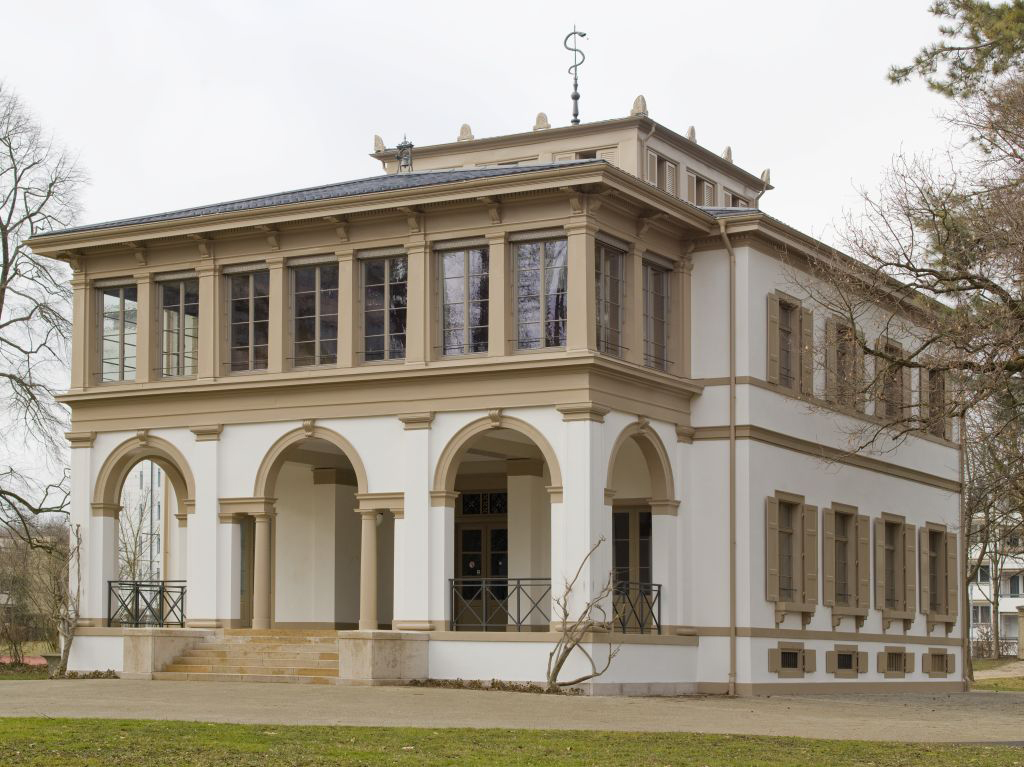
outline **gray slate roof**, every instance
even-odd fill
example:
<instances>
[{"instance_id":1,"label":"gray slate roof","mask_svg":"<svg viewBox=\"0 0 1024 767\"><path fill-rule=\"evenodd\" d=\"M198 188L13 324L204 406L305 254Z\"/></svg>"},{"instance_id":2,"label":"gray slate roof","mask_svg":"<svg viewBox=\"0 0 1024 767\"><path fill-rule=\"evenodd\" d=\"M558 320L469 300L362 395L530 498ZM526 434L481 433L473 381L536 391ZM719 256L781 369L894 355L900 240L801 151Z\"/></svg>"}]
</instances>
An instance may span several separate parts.
<instances>
[{"instance_id":1,"label":"gray slate roof","mask_svg":"<svg viewBox=\"0 0 1024 767\"><path fill-rule=\"evenodd\" d=\"M733 215L742 215L754 213L763 213L760 209L753 208L731 207L705 207L701 206L701 210L717 218L727 217Z\"/></svg>"},{"instance_id":2,"label":"gray slate roof","mask_svg":"<svg viewBox=\"0 0 1024 767\"><path fill-rule=\"evenodd\" d=\"M507 176L569 166L602 163L607 161L590 159L552 164L427 171L384 175L297 190L178 210L74 227L46 233L40 236L90 231L142 224L174 221L208 215L273 207L296 203L335 199L382 192L430 186L484 178Z\"/></svg>"}]
</instances>

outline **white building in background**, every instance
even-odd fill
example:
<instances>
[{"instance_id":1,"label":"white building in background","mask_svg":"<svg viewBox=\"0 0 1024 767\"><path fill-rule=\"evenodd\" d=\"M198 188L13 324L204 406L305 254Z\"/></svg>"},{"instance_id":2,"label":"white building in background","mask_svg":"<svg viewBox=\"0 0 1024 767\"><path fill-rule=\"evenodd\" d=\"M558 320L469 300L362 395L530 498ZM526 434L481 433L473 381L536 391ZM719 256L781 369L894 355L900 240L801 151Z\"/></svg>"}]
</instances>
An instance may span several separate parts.
<instances>
[{"instance_id":1,"label":"white building in background","mask_svg":"<svg viewBox=\"0 0 1024 767\"><path fill-rule=\"evenodd\" d=\"M958 542L959 452L951 424L924 415L943 383L927 371L910 370L875 400L861 402L848 383L873 373L853 342L857 333L898 350L900 337L883 337L883 308L851 329L792 283L812 262L845 257L757 209L768 182L652 119L640 98L628 118L553 128L542 114L531 132L477 140L466 125L456 142L426 147L375 148L387 172L373 178L55 232L31 240L36 253L65 260L74 269L74 348L71 380L72 516L85 532L82 629L75 641L72 669L114 668L129 676L252 678L252 631L335 648L334 669L278 668L261 656L262 675L375 684L417 678L540 681L561 623L551 601L600 540L569 600L574 614L613 577L609 631L588 635L585 646L599 659L620 643L623 651L589 690L602 693L765 692L806 690L963 689ZM182 628L139 629L107 607L116 570L121 487L140 459L163 468L172 525L163 537L163 581L184 580L186 593L158 584L145 595ZM925 427L891 451L851 455L849 433L893 408L920 410ZM218 643L236 663L200 664L194 648Z\"/></svg>"},{"instance_id":2,"label":"white building in background","mask_svg":"<svg viewBox=\"0 0 1024 767\"><path fill-rule=\"evenodd\" d=\"M119 574L122 578L155 581L162 580L164 558L162 544L165 521L163 511L166 501L166 493L162 470L153 461L143 460L134 466L125 480L121 493L119 523L119 543L120 557Z\"/></svg>"},{"instance_id":3,"label":"white building in background","mask_svg":"<svg viewBox=\"0 0 1024 767\"><path fill-rule=\"evenodd\" d=\"M991 561L980 566L977 576L969 585L968 594L971 612L970 636L975 657L987 657L994 654L992 646L995 636L995 621L998 620L999 648L998 655L1020 655L1019 634L1020 611L1024 609L1024 553L1012 553L1001 556L996 567ZM994 603L994 576L997 571L1000 583L998 590L998 609ZM1012 538L1010 542L1013 550L1020 552L1019 538L1015 543Z\"/></svg>"}]
</instances>

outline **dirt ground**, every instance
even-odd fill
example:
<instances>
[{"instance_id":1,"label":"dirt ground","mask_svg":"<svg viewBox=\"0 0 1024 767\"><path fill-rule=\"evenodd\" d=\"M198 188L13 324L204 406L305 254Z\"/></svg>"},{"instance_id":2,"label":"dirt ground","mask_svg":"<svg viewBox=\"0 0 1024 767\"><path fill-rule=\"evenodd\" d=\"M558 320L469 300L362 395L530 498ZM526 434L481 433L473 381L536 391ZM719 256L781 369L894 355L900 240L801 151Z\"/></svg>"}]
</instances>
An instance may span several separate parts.
<instances>
[{"instance_id":1,"label":"dirt ground","mask_svg":"<svg viewBox=\"0 0 1024 767\"><path fill-rule=\"evenodd\" d=\"M920 742L1013 742L1024 715L1024 693L870 694L736 698L709 696L646 698L551 696L522 693L423 688L322 686L277 684L102 680L0 681L0 717L21 716L130 718L250 723L441 727L478 727L551 729L604 729L630 731L676 731Z\"/></svg>"}]
</instances>

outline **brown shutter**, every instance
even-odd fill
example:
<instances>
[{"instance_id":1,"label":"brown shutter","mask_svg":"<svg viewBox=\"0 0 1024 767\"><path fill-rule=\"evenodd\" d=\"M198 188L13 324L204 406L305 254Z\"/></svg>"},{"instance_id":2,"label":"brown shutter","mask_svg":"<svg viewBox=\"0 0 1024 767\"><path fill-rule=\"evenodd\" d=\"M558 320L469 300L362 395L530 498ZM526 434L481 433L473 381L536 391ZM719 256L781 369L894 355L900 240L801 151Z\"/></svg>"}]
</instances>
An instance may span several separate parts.
<instances>
[{"instance_id":1,"label":"brown shutter","mask_svg":"<svg viewBox=\"0 0 1024 767\"><path fill-rule=\"evenodd\" d=\"M867 515L858 514L855 518L856 534L856 578L857 586L856 607L861 608L870 608L870 521Z\"/></svg>"},{"instance_id":2,"label":"brown shutter","mask_svg":"<svg viewBox=\"0 0 1024 767\"><path fill-rule=\"evenodd\" d=\"M877 517L874 521L875 551L875 566L874 570L875 578L875 607L880 610L885 609L885 523L883 519Z\"/></svg>"},{"instance_id":3,"label":"brown shutter","mask_svg":"<svg viewBox=\"0 0 1024 767\"><path fill-rule=\"evenodd\" d=\"M859 674L867 673L869 670L869 656L868 652L858 652L856 655L856 667Z\"/></svg>"},{"instance_id":4,"label":"brown shutter","mask_svg":"<svg viewBox=\"0 0 1024 767\"><path fill-rule=\"evenodd\" d=\"M777 648L770 648L768 652L768 671L774 673L779 673L781 665L780 660L780 650Z\"/></svg>"},{"instance_id":5,"label":"brown shutter","mask_svg":"<svg viewBox=\"0 0 1024 767\"><path fill-rule=\"evenodd\" d=\"M804 504L802 513L804 534L803 551L803 573L804 577L803 604L816 604L818 600L818 536L817 507Z\"/></svg>"},{"instance_id":6,"label":"brown shutter","mask_svg":"<svg viewBox=\"0 0 1024 767\"><path fill-rule=\"evenodd\" d=\"M800 359L801 381L800 389L802 393L808 396L813 396L813 375L814 371L813 362L813 312L809 309L801 309L801 340Z\"/></svg>"},{"instance_id":7,"label":"brown shutter","mask_svg":"<svg viewBox=\"0 0 1024 767\"><path fill-rule=\"evenodd\" d=\"M912 411L911 407L912 397L911 368L907 366L901 367L902 383L902 399L900 413L900 418L908 422L912 417Z\"/></svg>"},{"instance_id":8,"label":"brown shutter","mask_svg":"<svg viewBox=\"0 0 1024 767\"><path fill-rule=\"evenodd\" d=\"M716 206L717 190L717 185L706 181L705 190L705 206Z\"/></svg>"},{"instance_id":9,"label":"brown shutter","mask_svg":"<svg viewBox=\"0 0 1024 767\"><path fill-rule=\"evenodd\" d=\"M668 162L665 165L666 174L665 191L673 195L678 196L677 183L677 167L674 163Z\"/></svg>"},{"instance_id":10,"label":"brown shutter","mask_svg":"<svg viewBox=\"0 0 1024 767\"><path fill-rule=\"evenodd\" d=\"M946 579L946 597L945 614L954 617L958 614L958 588L959 574L957 552L957 534L948 530L945 535Z\"/></svg>"},{"instance_id":11,"label":"brown shutter","mask_svg":"<svg viewBox=\"0 0 1024 767\"><path fill-rule=\"evenodd\" d=\"M647 173L646 180L653 185L657 185L658 181L657 175L658 155L652 150L647 150Z\"/></svg>"},{"instance_id":12,"label":"brown shutter","mask_svg":"<svg viewBox=\"0 0 1024 767\"><path fill-rule=\"evenodd\" d=\"M599 150L597 153L597 159L601 159L606 161L610 164L616 166L618 165L618 152L617 148L608 148L610 149Z\"/></svg>"},{"instance_id":13,"label":"brown shutter","mask_svg":"<svg viewBox=\"0 0 1024 767\"><path fill-rule=\"evenodd\" d=\"M836 659L837 651L830 650L825 652L825 669L826 673L835 673L837 669L837 664Z\"/></svg>"},{"instance_id":14,"label":"brown shutter","mask_svg":"<svg viewBox=\"0 0 1024 767\"><path fill-rule=\"evenodd\" d=\"M835 529L835 511L826 507L823 511L823 532L822 536L823 544L822 566L823 574L823 598L822 603L826 606L834 606L836 594Z\"/></svg>"},{"instance_id":15,"label":"brown shutter","mask_svg":"<svg viewBox=\"0 0 1024 767\"><path fill-rule=\"evenodd\" d=\"M926 431L930 429L929 418L929 371L925 368L918 368L918 409L921 428Z\"/></svg>"},{"instance_id":16,"label":"brown shutter","mask_svg":"<svg viewBox=\"0 0 1024 767\"><path fill-rule=\"evenodd\" d=\"M946 440L952 440L952 434L953 418L949 415L952 405L952 399L950 391L950 383L949 376L943 372L943 384L944 406L945 418L944 416L943 435Z\"/></svg>"},{"instance_id":17,"label":"brown shutter","mask_svg":"<svg viewBox=\"0 0 1024 767\"><path fill-rule=\"evenodd\" d=\"M856 380L853 382L855 395L855 407L861 412L866 412L865 383L865 364L863 344L864 342L864 335L859 331L855 330L855 372Z\"/></svg>"},{"instance_id":18,"label":"brown shutter","mask_svg":"<svg viewBox=\"0 0 1024 767\"><path fill-rule=\"evenodd\" d=\"M912 652L904 653L904 670L905 674L909 674L913 673L915 669L914 655Z\"/></svg>"},{"instance_id":19,"label":"brown shutter","mask_svg":"<svg viewBox=\"0 0 1024 767\"><path fill-rule=\"evenodd\" d=\"M922 673L930 673L931 669L931 661L932 657L929 651L924 651L922 655L921 669ZM937 671L940 669L936 669Z\"/></svg>"},{"instance_id":20,"label":"brown shutter","mask_svg":"<svg viewBox=\"0 0 1024 767\"><path fill-rule=\"evenodd\" d=\"M887 669L887 661L886 657L887 653L883 651L876 653L876 668L877 672L881 673L885 673Z\"/></svg>"},{"instance_id":21,"label":"brown shutter","mask_svg":"<svg viewBox=\"0 0 1024 767\"><path fill-rule=\"evenodd\" d=\"M778 537L779 521L779 503L777 498L769 496L766 500L766 522L765 526L766 544L766 599L770 602L778 602L780 598L779 571L779 541Z\"/></svg>"},{"instance_id":22,"label":"brown shutter","mask_svg":"<svg viewBox=\"0 0 1024 767\"><path fill-rule=\"evenodd\" d=\"M929 530L923 526L918 530L919 546L918 552L920 581L920 609L922 613L929 613L931 601L930 586L929 557Z\"/></svg>"},{"instance_id":23,"label":"brown shutter","mask_svg":"<svg viewBox=\"0 0 1024 767\"><path fill-rule=\"evenodd\" d=\"M768 330L767 346L768 350L767 367L767 379L769 383L778 384L780 379L780 341L779 337L780 315L780 304L779 297L774 293L768 293L768 320L767 324Z\"/></svg>"},{"instance_id":24,"label":"brown shutter","mask_svg":"<svg viewBox=\"0 0 1024 767\"><path fill-rule=\"evenodd\" d=\"M874 392L875 396L874 413L875 417L885 417L885 398L884 375L887 363L880 356L874 356ZM875 343L875 351L881 351L886 347L883 338L879 337Z\"/></svg>"},{"instance_id":25,"label":"brown shutter","mask_svg":"<svg viewBox=\"0 0 1024 767\"><path fill-rule=\"evenodd\" d=\"M687 173L687 200L692 203L696 204L700 204L696 199L696 176L691 173Z\"/></svg>"},{"instance_id":26,"label":"brown shutter","mask_svg":"<svg viewBox=\"0 0 1024 767\"><path fill-rule=\"evenodd\" d=\"M947 674L951 674L955 673L956 667L956 656L952 653L947 653L945 656L945 670Z\"/></svg>"},{"instance_id":27,"label":"brown shutter","mask_svg":"<svg viewBox=\"0 0 1024 767\"><path fill-rule=\"evenodd\" d=\"M832 318L826 318L826 400L833 403L837 401L837 353L838 333L836 321Z\"/></svg>"},{"instance_id":28,"label":"brown shutter","mask_svg":"<svg viewBox=\"0 0 1024 767\"><path fill-rule=\"evenodd\" d=\"M905 594L904 599L904 610L912 614L915 609L917 564L915 556L915 526L904 524L904 565L903 570Z\"/></svg>"},{"instance_id":29,"label":"brown shutter","mask_svg":"<svg viewBox=\"0 0 1024 767\"><path fill-rule=\"evenodd\" d=\"M816 671L816 650L808 650L804 649L802 653L803 657L803 669L805 673L812 673Z\"/></svg>"}]
</instances>

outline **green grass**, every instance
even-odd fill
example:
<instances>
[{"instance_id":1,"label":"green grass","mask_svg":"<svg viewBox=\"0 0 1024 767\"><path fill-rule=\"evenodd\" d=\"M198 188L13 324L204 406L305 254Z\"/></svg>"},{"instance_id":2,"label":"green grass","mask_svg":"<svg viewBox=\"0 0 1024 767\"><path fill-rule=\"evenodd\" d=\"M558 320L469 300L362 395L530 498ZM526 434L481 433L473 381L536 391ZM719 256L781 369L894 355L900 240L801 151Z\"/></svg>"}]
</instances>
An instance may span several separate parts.
<instances>
[{"instance_id":1,"label":"green grass","mask_svg":"<svg viewBox=\"0 0 1024 767\"><path fill-rule=\"evenodd\" d=\"M48 678L47 666L31 666L19 664L0 664L0 682L12 680L36 680Z\"/></svg>"},{"instance_id":2,"label":"green grass","mask_svg":"<svg viewBox=\"0 0 1024 767\"><path fill-rule=\"evenodd\" d=\"M1024 691L1024 677L1007 677L1003 678L993 678L978 680L974 681L971 685L972 689L977 690L986 690L1000 692L1019 692Z\"/></svg>"},{"instance_id":3,"label":"green grass","mask_svg":"<svg viewBox=\"0 0 1024 767\"><path fill-rule=\"evenodd\" d=\"M205 765L435 765L589 765L642 767L668 765L742 767L846 767L968 766L1005 767L1024 764L1024 753L1017 749L1002 747L903 744L716 735L556 731L273 726L118 720L21 718L0 720L0 765L148 766Z\"/></svg>"},{"instance_id":4,"label":"green grass","mask_svg":"<svg viewBox=\"0 0 1024 767\"><path fill-rule=\"evenodd\" d=\"M1015 657L1009 657L1005 658L994 659L978 658L972 660L972 664L975 671L986 671L1000 668L1010 664L1017 663L1018 659Z\"/></svg>"}]
</instances>

